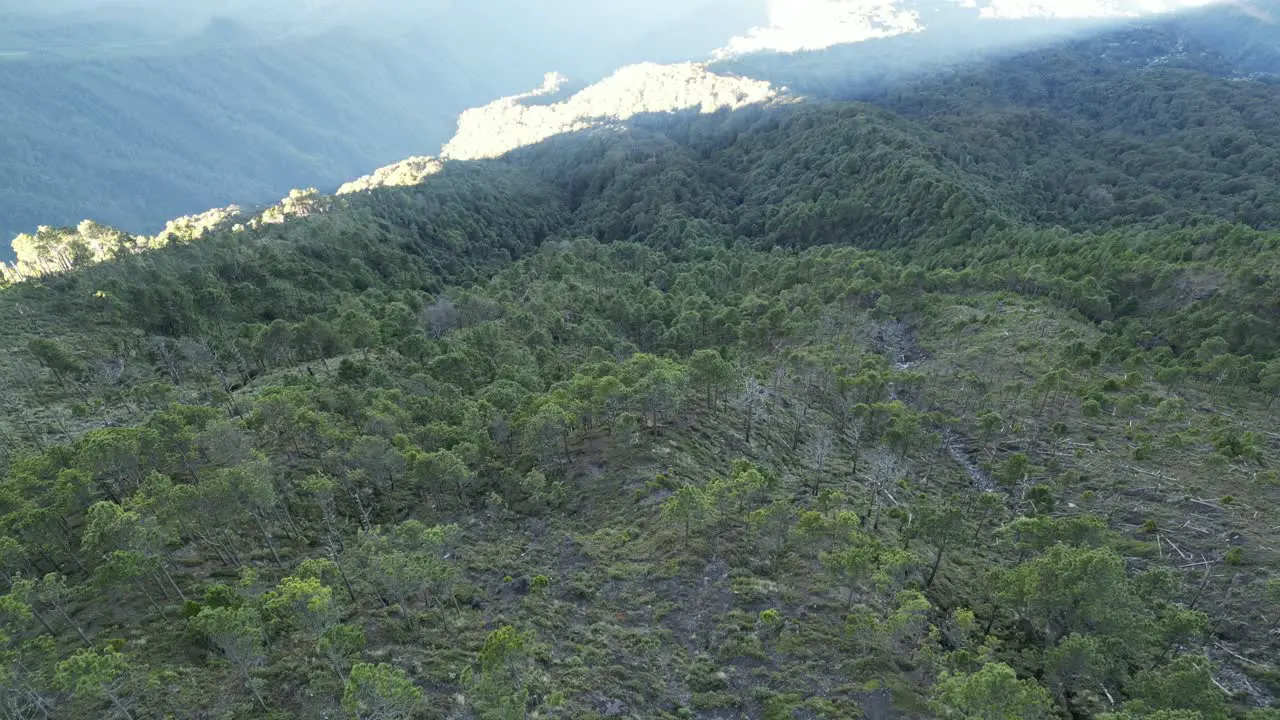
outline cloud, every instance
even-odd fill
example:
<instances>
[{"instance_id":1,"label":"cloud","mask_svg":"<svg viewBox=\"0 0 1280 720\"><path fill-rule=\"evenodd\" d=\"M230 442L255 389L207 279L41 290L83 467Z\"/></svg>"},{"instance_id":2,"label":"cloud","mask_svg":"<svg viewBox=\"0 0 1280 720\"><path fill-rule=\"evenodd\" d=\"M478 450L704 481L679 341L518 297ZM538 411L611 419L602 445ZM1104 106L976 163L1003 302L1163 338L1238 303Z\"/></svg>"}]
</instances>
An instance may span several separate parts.
<instances>
[{"instance_id":1,"label":"cloud","mask_svg":"<svg viewBox=\"0 0 1280 720\"><path fill-rule=\"evenodd\" d=\"M767 50L790 52L821 49L833 45L898 35L923 29L918 13L898 0L771 0L769 11L770 26L753 29L744 35L732 38L719 55L734 55Z\"/></svg>"},{"instance_id":2,"label":"cloud","mask_svg":"<svg viewBox=\"0 0 1280 720\"><path fill-rule=\"evenodd\" d=\"M936 29L932 25L935 17L945 17L944 22L995 20L1046 19L1075 20L1129 18L1210 5L1219 0L928 0L920 2L905 0L770 0L769 24L733 38L717 54L720 58L761 51L792 52L823 49L831 46ZM963 16L957 15L956 10L966 11Z\"/></svg>"},{"instance_id":3,"label":"cloud","mask_svg":"<svg viewBox=\"0 0 1280 720\"><path fill-rule=\"evenodd\" d=\"M1215 0L990 0L980 11L981 17L1005 19L1046 18L1078 19L1138 17L1169 12L1212 4Z\"/></svg>"}]
</instances>

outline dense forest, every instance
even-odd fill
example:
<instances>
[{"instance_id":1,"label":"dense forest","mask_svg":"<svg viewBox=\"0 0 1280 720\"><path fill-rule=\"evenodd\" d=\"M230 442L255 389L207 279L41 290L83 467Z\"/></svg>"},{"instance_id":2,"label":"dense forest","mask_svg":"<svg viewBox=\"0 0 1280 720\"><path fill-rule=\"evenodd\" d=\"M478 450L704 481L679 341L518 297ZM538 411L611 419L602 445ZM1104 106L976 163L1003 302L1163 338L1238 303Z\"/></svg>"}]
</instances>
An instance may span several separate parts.
<instances>
[{"instance_id":1,"label":"dense forest","mask_svg":"<svg viewBox=\"0 0 1280 720\"><path fill-rule=\"evenodd\" d=\"M1181 61L1134 62L1141 46L1162 44L1159 27L1102 38L1133 53L1093 53L1086 41L909 82L869 97L651 115L557 137L489 161L411 161L331 196L303 190L258 215L231 210L182 220L150 239L93 223L27 235L0 295L0 616L0 710L6 718L838 718L1264 720L1280 717L1280 555L1278 549L1280 349L1277 102L1270 79L1223 71L1238 60L1185 44Z\"/></svg>"}]
</instances>

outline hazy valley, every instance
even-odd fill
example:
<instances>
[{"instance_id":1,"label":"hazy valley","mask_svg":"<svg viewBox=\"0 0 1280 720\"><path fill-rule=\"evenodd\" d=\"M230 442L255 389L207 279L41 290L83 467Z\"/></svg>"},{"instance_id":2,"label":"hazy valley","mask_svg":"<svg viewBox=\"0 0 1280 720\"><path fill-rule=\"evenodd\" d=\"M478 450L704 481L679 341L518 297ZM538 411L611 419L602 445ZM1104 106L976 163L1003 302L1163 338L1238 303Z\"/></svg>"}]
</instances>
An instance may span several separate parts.
<instances>
[{"instance_id":1,"label":"hazy valley","mask_svg":"<svg viewBox=\"0 0 1280 720\"><path fill-rule=\"evenodd\" d=\"M414 154L433 154L453 135L457 116L465 109L536 86L546 72L559 71L590 83L622 65L643 60L672 61L706 56L721 39L759 19L749 4L723 13L724 2L653 4L641 20L621 4L615 19L587 4L564 0L555 8L514 0L467 9L426 5L409 11L404 3L375 3L352 15L345 3L332 3L330 12L307 12L283 3L225 3L206 14L167 6L127 5L68 15L7 15L0 31L0 92L7 98L0 119L0 232L7 239L42 225L75 225L85 217L140 233L158 231L168 219L234 203L249 206L271 203L297 186L329 190L374 168ZM688 18L705 30L671 33ZM649 26L648 42L631 34Z\"/></svg>"}]
</instances>

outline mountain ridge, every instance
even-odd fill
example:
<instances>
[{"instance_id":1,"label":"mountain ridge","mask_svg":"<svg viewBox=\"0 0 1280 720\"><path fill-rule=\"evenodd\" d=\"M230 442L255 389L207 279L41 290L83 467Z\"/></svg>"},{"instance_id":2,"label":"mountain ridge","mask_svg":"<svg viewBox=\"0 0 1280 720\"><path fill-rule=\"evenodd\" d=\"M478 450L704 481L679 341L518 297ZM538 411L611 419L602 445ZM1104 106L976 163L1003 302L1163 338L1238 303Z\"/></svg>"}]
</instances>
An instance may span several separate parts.
<instances>
[{"instance_id":1,"label":"mountain ridge","mask_svg":"<svg viewBox=\"0 0 1280 720\"><path fill-rule=\"evenodd\" d=\"M911 116L946 114L941 108L910 108L902 96L911 86L932 87L944 66L921 65L896 81L895 98L886 93L883 79L862 89L857 78L869 75L866 71L844 77L839 85L830 85L821 71L813 73L811 57L833 69L865 54L864 43L822 52L760 56L760 60L774 63L774 69L752 68L750 59L667 65L643 63L626 67L583 90L559 73L547 74L540 89L509 96L461 113L452 139L444 144L439 157L417 156L385 166L337 187L338 196L379 187L413 185L438 172L449 161L492 158L551 137L609 123L623 122L634 115L714 108L733 109L757 103L794 102L808 92L822 98L870 100ZM1068 40L1064 53L1095 53L1117 78L1132 65L1145 67L1186 65L1198 72L1209 71L1228 77L1235 61L1255 75L1266 55L1249 54L1247 47L1230 56L1225 45L1213 42L1214 25L1179 17L1118 29L1094 39ZM1043 69L1055 61L1054 49L1015 52L985 60L1008 68L1004 72L1029 74L1017 66L1027 58ZM138 236L139 247L152 246L168 237L190 237L165 231L153 238ZM966 70L954 68L958 98L967 82L987 82L983 78L966 80ZM1041 102L1043 98L1009 97L995 102L1022 104ZM213 228L206 218L231 216L211 209L195 227ZM276 217L288 217L287 200L270 211ZM789 67L810 68L799 82ZM936 131L955 132L958 125L934 125ZM693 93L670 93L672 81ZM1199 55L1185 55L1186 43L1193 42ZM1096 146L1096 141L1075 140L1079 147ZM990 97L972 98L963 102L990 103ZM1115 191L1097 188L1090 191L1099 197ZM1105 149L1100 157L1106 163L1106 153L1122 151ZM1169 53L1183 53L1179 59Z\"/></svg>"},{"instance_id":2,"label":"mountain ridge","mask_svg":"<svg viewBox=\"0 0 1280 720\"><path fill-rule=\"evenodd\" d=\"M252 24L253 14L229 13L215 22L163 22L147 16L148 6L129 12L106 8L97 15L8 23L0 35L33 29L29 40L11 46L0 36L0 86L11 100L0 114L0 235L10 237L43 225L70 226L86 216L143 234L158 231L167 219L221 205L268 203L297 187L320 186L329 191L375 167L437 147L449 138L459 112L532 85L547 70L558 68L592 79L647 54L618 40L616 30L591 33L521 0L507 0L504 6L419 9L415 20L394 2L400 23L369 8L354 15L344 2L336 5L356 23L327 22L310 28L303 21ZM650 5L653 12L634 25L659 29L690 12L718 6L716 0ZM659 58L678 59L710 50L705 37L689 33L645 51ZM725 32L750 16L749 6L713 17L705 33ZM486 45L466 41L479 32L490 38ZM638 5L622 3L618 13Z\"/></svg>"}]
</instances>

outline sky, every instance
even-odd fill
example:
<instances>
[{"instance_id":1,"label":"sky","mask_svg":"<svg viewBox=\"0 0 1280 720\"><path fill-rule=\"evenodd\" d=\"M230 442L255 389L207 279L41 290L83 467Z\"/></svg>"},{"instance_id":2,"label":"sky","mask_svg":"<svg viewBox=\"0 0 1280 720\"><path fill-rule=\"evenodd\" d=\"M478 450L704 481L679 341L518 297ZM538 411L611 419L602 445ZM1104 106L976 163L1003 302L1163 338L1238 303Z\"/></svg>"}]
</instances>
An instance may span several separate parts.
<instances>
[{"instance_id":1,"label":"sky","mask_svg":"<svg viewBox=\"0 0 1280 720\"><path fill-rule=\"evenodd\" d=\"M697 53L707 56L730 37L769 23L766 12L768 0L0 0L0 15L16 13L26 18L0 20L0 50L25 50L61 33L79 49L96 38L116 49L131 36L139 43L170 41L200 34L214 17L231 19L263 39L304 36L335 29L369 33L446 37L449 43L468 45L468 53L508 58L514 54L540 65L544 59L559 61L539 71L591 68L591 75L601 75L625 64L646 60L672 61L697 59ZM91 35L62 29L90 22L104 28L104 32Z\"/></svg>"},{"instance_id":2,"label":"sky","mask_svg":"<svg viewBox=\"0 0 1280 720\"><path fill-rule=\"evenodd\" d=\"M1214 0L182 0L0 0L0 11L55 13L73 11L76 16L123 17L118 8L133 8L132 17L164 17L169 26L195 32L214 16L233 17L265 34L306 32L331 27L396 27L409 23L484 18L477 27L500 26L506 21L525 27L529 21L537 26L529 29L557 39L580 38L585 46L606 38L605 45L634 40L659 45L673 22L698 16L697 24L705 24L705 18L735 15L714 28L724 33L715 56L722 57L757 51L801 51L931 29L931 23L986 20L1053 19L1069 20L1127 18L1199 6Z\"/></svg>"},{"instance_id":3,"label":"sky","mask_svg":"<svg viewBox=\"0 0 1280 720\"><path fill-rule=\"evenodd\" d=\"M292 19L298 22L321 20L356 22L381 16L414 17L422 18L466 11L475 14L491 8L496 19L510 8L541 15L544 20L575 18L604 19L633 26L637 32L643 32L664 19L696 10L700 7L722 5L763 6L767 0L584 0L0 0L0 12L43 15L77 14L109 11L122 16L141 12L180 16L190 21L205 21L214 16L230 17L248 22L270 19Z\"/></svg>"},{"instance_id":4,"label":"sky","mask_svg":"<svg viewBox=\"0 0 1280 720\"><path fill-rule=\"evenodd\" d=\"M247 0L187 0L181 3L177 3L170 0L0 0L0 10L11 12L34 13L50 13L75 12L107 6L126 6L155 7L179 5L185 10L201 13L218 13L239 12L253 7L273 4L286 5L280 0L262 0L258 2L251 2ZM287 4L306 12L327 6L355 0L291 0Z\"/></svg>"}]
</instances>

